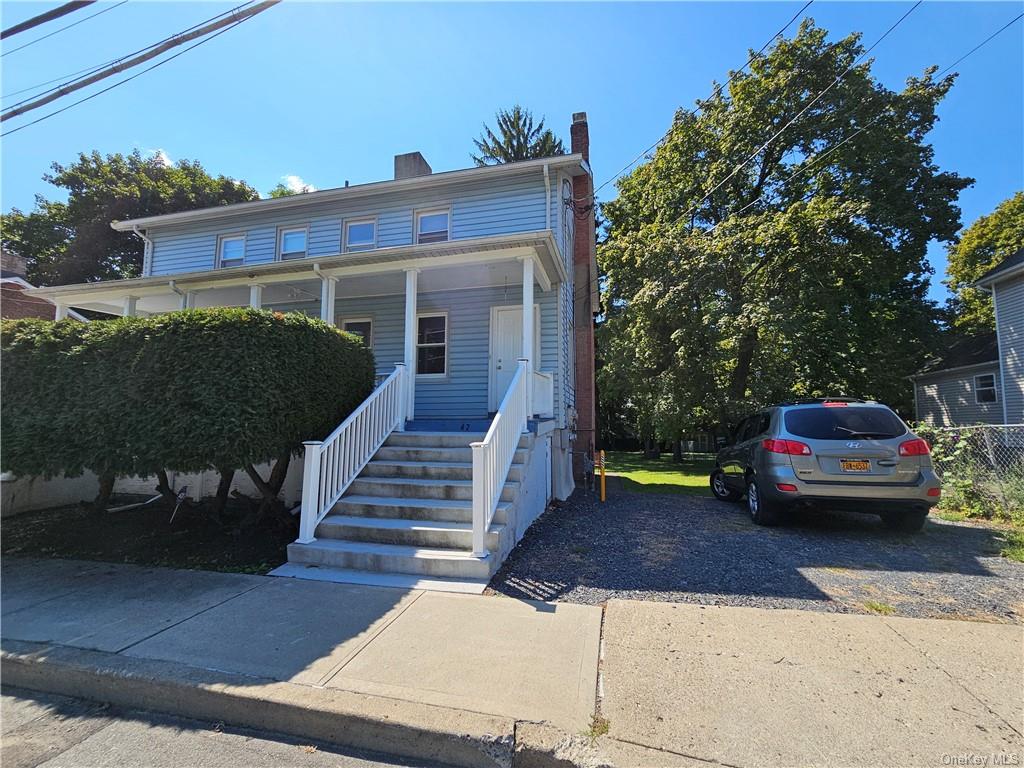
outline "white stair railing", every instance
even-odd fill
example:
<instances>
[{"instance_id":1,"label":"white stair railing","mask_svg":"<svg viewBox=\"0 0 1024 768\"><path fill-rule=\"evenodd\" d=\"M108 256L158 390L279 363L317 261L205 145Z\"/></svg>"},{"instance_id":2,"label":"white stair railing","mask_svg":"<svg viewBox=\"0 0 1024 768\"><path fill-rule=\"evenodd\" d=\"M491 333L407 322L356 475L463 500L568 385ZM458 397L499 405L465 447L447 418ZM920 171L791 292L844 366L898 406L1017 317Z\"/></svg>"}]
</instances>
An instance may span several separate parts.
<instances>
[{"instance_id":1,"label":"white stair railing","mask_svg":"<svg viewBox=\"0 0 1024 768\"><path fill-rule=\"evenodd\" d=\"M314 541L316 527L327 514L395 429L404 428L406 417L406 373L404 364L399 363L391 374L323 441L309 441L302 443L305 447L299 543L310 543Z\"/></svg>"},{"instance_id":2,"label":"white stair railing","mask_svg":"<svg viewBox=\"0 0 1024 768\"><path fill-rule=\"evenodd\" d=\"M473 464L472 477L472 536L473 554L481 558L489 554L486 545L486 533L490 526L522 434L528 428L529 390L533 380L528 371L529 360L519 359L516 371L487 433L482 441L471 444Z\"/></svg>"}]
</instances>

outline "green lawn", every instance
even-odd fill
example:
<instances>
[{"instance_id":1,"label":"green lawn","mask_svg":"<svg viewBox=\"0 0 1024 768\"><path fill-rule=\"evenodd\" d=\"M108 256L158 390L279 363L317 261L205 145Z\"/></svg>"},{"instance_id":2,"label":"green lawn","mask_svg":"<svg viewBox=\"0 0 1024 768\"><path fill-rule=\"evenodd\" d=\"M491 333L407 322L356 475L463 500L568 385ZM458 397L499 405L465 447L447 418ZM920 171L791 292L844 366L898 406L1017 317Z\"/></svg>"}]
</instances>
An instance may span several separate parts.
<instances>
[{"instance_id":1,"label":"green lawn","mask_svg":"<svg viewBox=\"0 0 1024 768\"><path fill-rule=\"evenodd\" d=\"M684 454L684 462L673 462L671 452L663 453L660 459L645 459L641 452L624 452L612 451L607 453L607 474L621 476L625 490L648 493L700 495L710 495L709 474L714 465L713 456L706 454Z\"/></svg>"}]
</instances>

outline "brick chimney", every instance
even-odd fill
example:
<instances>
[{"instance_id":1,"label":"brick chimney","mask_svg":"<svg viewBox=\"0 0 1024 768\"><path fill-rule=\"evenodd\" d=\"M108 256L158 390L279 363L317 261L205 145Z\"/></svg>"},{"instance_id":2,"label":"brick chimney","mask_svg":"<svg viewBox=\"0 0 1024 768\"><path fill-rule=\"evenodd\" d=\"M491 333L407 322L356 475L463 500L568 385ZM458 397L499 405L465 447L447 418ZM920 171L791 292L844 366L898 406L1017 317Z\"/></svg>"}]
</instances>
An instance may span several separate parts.
<instances>
[{"instance_id":1,"label":"brick chimney","mask_svg":"<svg viewBox=\"0 0 1024 768\"><path fill-rule=\"evenodd\" d=\"M27 266L25 260L20 256L10 252L0 249L0 268L4 277L18 277L25 278L27 273Z\"/></svg>"},{"instance_id":2,"label":"brick chimney","mask_svg":"<svg viewBox=\"0 0 1024 768\"><path fill-rule=\"evenodd\" d=\"M432 169L419 151L394 156L394 179L396 180L428 175L432 174Z\"/></svg>"},{"instance_id":3,"label":"brick chimney","mask_svg":"<svg viewBox=\"0 0 1024 768\"><path fill-rule=\"evenodd\" d=\"M594 300L597 279L595 253L595 218L593 204L593 179L588 173L573 178L573 196L576 202L578 219L576 224L573 251L574 307L576 379L577 440L574 455L574 473L582 477L582 452L593 452L596 447L596 409L594 315L600 310ZM574 113L570 130L571 152L581 154L584 160L589 163L589 131L586 112Z\"/></svg>"}]
</instances>

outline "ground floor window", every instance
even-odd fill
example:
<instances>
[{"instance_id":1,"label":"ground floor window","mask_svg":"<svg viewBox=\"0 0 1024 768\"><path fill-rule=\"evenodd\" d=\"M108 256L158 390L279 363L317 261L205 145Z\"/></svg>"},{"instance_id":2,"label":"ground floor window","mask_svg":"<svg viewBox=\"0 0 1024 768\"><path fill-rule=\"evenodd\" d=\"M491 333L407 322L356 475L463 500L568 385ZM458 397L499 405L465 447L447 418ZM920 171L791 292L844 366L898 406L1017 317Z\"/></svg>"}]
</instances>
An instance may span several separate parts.
<instances>
[{"instance_id":1,"label":"ground floor window","mask_svg":"<svg viewBox=\"0 0 1024 768\"><path fill-rule=\"evenodd\" d=\"M362 339L365 346L372 347L372 320L369 318L353 318L344 320L341 327L345 331L358 336Z\"/></svg>"},{"instance_id":2,"label":"ground floor window","mask_svg":"<svg viewBox=\"0 0 1024 768\"><path fill-rule=\"evenodd\" d=\"M447 315L442 313L423 315L418 316L417 345L417 375L429 375L444 376L447 372Z\"/></svg>"}]
</instances>

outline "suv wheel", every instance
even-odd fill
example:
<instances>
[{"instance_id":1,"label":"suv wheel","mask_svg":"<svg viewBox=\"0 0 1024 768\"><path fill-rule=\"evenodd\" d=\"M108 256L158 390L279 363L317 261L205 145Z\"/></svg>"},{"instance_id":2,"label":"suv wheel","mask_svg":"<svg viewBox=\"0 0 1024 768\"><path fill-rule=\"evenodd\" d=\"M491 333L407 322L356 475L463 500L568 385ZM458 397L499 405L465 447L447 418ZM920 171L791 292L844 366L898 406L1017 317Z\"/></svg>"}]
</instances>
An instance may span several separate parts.
<instances>
[{"instance_id":1,"label":"suv wheel","mask_svg":"<svg viewBox=\"0 0 1024 768\"><path fill-rule=\"evenodd\" d=\"M721 501L736 502L741 498L741 494L729 487L722 469L716 469L711 473L710 480L710 487L715 498Z\"/></svg>"},{"instance_id":2,"label":"suv wheel","mask_svg":"<svg viewBox=\"0 0 1024 768\"><path fill-rule=\"evenodd\" d=\"M923 527L927 516L927 511L917 510L910 511L890 511L881 513L882 522L885 527L897 531L907 533L912 533L920 531Z\"/></svg>"},{"instance_id":3,"label":"suv wheel","mask_svg":"<svg viewBox=\"0 0 1024 768\"><path fill-rule=\"evenodd\" d=\"M752 477L747 480L747 499L748 511L753 522L763 526L775 526L782 522L782 512L778 504L764 497L761 493L756 478Z\"/></svg>"}]
</instances>

